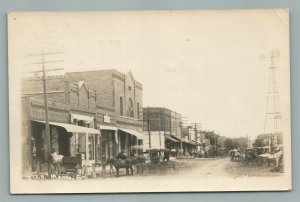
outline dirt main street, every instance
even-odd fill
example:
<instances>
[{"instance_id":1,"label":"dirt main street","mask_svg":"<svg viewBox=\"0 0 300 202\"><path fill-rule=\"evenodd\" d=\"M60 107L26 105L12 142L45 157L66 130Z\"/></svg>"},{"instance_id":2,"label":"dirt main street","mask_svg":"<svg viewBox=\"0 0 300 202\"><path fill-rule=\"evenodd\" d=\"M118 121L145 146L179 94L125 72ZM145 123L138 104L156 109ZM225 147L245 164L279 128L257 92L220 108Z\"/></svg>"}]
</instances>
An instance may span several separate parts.
<instances>
[{"instance_id":1,"label":"dirt main street","mask_svg":"<svg viewBox=\"0 0 300 202\"><path fill-rule=\"evenodd\" d=\"M231 163L229 159L227 158L215 158L211 159L188 159L184 160L186 165L186 168L181 170L178 172L178 176L181 176L187 178L200 178L206 176L227 176L226 169L228 163Z\"/></svg>"},{"instance_id":2,"label":"dirt main street","mask_svg":"<svg viewBox=\"0 0 300 202\"><path fill-rule=\"evenodd\" d=\"M164 178L173 177L171 178L190 179L210 177L214 178L215 177L234 177L232 178L241 177L256 177L265 176L263 177L272 176L279 176L283 173L275 172L271 171L272 167L267 167L260 165L243 165L242 163L230 161L230 158L203 158L195 159L185 159L175 160L179 163L183 164L184 166L175 170L169 169L169 172L163 173L163 175L156 173L144 176L145 175L139 175L129 176L125 176L125 171L121 171L121 175L119 179L142 179L149 178L158 180Z\"/></svg>"},{"instance_id":3,"label":"dirt main street","mask_svg":"<svg viewBox=\"0 0 300 202\"><path fill-rule=\"evenodd\" d=\"M271 176L279 176L283 174L279 172L272 172L272 166L253 165L249 164L250 165L244 165L239 162L233 162L228 158L213 158L211 159L188 159L184 160L187 165L187 168L182 170L178 172L178 175L188 178L190 177L195 178L200 178L206 176L215 176L238 177L242 177L246 176L253 177L266 176L264 177Z\"/></svg>"}]
</instances>

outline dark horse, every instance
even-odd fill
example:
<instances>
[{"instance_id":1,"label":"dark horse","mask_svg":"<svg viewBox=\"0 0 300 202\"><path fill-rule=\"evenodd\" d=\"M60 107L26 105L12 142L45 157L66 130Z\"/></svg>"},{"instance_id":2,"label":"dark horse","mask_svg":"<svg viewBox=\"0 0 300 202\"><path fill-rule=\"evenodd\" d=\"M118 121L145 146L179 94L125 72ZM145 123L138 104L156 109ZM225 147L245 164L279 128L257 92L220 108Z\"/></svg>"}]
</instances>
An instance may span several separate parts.
<instances>
[{"instance_id":1,"label":"dark horse","mask_svg":"<svg viewBox=\"0 0 300 202\"><path fill-rule=\"evenodd\" d=\"M247 165L251 163L253 165L254 163L257 159L257 153L253 150L250 150L246 151L244 156L243 163L245 165Z\"/></svg>"},{"instance_id":2,"label":"dark horse","mask_svg":"<svg viewBox=\"0 0 300 202\"><path fill-rule=\"evenodd\" d=\"M116 177L119 177L119 169L121 168L125 168L126 170L126 174L129 175L129 169L130 171L130 175L133 175L133 166L134 166L139 163L144 163L145 161L145 160L144 156L134 156L130 157L125 158L127 159L121 160L123 159L118 159L114 158L107 161L107 164L111 164L110 165L115 167L116 171Z\"/></svg>"}]
</instances>

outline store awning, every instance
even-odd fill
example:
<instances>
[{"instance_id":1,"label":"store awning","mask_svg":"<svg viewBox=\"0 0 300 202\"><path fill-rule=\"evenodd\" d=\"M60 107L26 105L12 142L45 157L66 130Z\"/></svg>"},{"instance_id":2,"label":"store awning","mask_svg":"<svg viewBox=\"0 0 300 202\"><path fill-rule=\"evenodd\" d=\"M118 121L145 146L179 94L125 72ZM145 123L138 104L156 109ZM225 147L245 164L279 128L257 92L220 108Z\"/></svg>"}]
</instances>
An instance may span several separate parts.
<instances>
[{"instance_id":1,"label":"store awning","mask_svg":"<svg viewBox=\"0 0 300 202\"><path fill-rule=\"evenodd\" d=\"M119 130L120 130L126 133L136 136L137 139L141 139L141 140L145 139L145 135L142 134L136 131L128 129L119 128Z\"/></svg>"},{"instance_id":2,"label":"store awning","mask_svg":"<svg viewBox=\"0 0 300 202\"><path fill-rule=\"evenodd\" d=\"M171 135L172 138L177 140L180 141L181 141L180 137L173 135Z\"/></svg>"},{"instance_id":3,"label":"store awning","mask_svg":"<svg viewBox=\"0 0 300 202\"><path fill-rule=\"evenodd\" d=\"M131 149L145 149L144 145L133 145L132 144Z\"/></svg>"},{"instance_id":4,"label":"store awning","mask_svg":"<svg viewBox=\"0 0 300 202\"><path fill-rule=\"evenodd\" d=\"M183 138L182 142L185 143L196 146L197 144L192 141L184 139Z\"/></svg>"},{"instance_id":5,"label":"store awning","mask_svg":"<svg viewBox=\"0 0 300 202\"><path fill-rule=\"evenodd\" d=\"M170 140L174 142L180 142L178 140L170 136L166 135L165 137Z\"/></svg>"},{"instance_id":6,"label":"store awning","mask_svg":"<svg viewBox=\"0 0 300 202\"><path fill-rule=\"evenodd\" d=\"M202 144L202 143L194 140L191 141L196 145L199 146L203 145Z\"/></svg>"},{"instance_id":7,"label":"store awning","mask_svg":"<svg viewBox=\"0 0 300 202\"><path fill-rule=\"evenodd\" d=\"M117 127L111 126L102 125L98 125L98 126L100 129L101 130L109 130L116 131L119 129Z\"/></svg>"},{"instance_id":8,"label":"store awning","mask_svg":"<svg viewBox=\"0 0 300 202\"><path fill-rule=\"evenodd\" d=\"M100 134L100 131L93 128L89 128L75 125L64 123L53 122L49 122L50 125L52 125L61 127L65 128L67 132L76 133L83 133L96 134ZM45 121L42 121L32 120L36 122L45 123Z\"/></svg>"},{"instance_id":9,"label":"store awning","mask_svg":"<svg viewBox=\"0 0 300 202\"><path fill-rule=\"evenodd\" d=\"M182 139L182 142L185 143L189 143L189 141L185 139Z\"/></svg>"},{"instance_id":10,"label":"store awning","mask_svg":"<svg viewBox=\"0 0 300 202\"><path fill-rule=\"evenodd\" d=\"M90 116L88 116L77 114L71 113L71 121L72 123L74 119L75 119L79 120L84 121L89 124L94 121L94 117Z\"/></svg>"},{"instance_id":11,"label":"store awning","mask_svg":"<svg viewBox=\"0 0 300 202\"><path fill-rule=\"evenodd\" d=\"M197 143L193 141L190 141L189 143L195 146L197 145Z\"/></svg>"}]
</instances>

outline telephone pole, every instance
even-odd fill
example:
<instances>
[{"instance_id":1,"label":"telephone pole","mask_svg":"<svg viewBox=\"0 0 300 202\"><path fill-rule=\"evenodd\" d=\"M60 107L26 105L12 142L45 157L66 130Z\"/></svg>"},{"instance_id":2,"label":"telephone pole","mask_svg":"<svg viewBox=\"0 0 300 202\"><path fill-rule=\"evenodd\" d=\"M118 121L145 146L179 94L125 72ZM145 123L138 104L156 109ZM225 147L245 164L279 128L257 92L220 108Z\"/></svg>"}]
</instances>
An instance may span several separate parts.
<instances>
[{"instance_id":1,"label":"telephone pole","mask_svg":"<svg viewBox=\"0 0 300 202\"><path fill-rule=\"evenodd\" d=\"M24 74L32 74L37 75L40 73L42 73L43 88L44 100L45 120L45 127L46 151L44 155L45 159L48 159L48 157L51 153L51 140L50 133L48 105L47 90L47 79L46 72L63 70L63 68L54 68L48 69L46 68L46 64L53 63L63 62L63 60L45 60L45 56L52 55L60 54L63 52L46 52L48 53L34 54L28 55L26 56L37 57L41 57L41 61L27 64L24 65L28 65L32 66L37 65L41 65L41 69L32 71L25 71Z\"/></svg>"},{"instance_id":2,"label":"telephone pole","mask_svg":"<svg viewBox=\"0 0 300 202\"><path fill-rule=\"evenodd\" d=\"M202 123L192 123L190 124L195 126L193 127L194 129L194 133L195 133L194 135L196 142L198 138L198 133L197 135L198 131L198 128L201 130Z\"/></svg>"},{"instance_id":3,"label":"telephone pole","mask_svg":"<svg viewBox=\"0 0 300 202\"><path fill-rule=\"evenodd\" d=\"M147 111L147 124L148 128L147 126L148 131L149 141L149 148L151 148L151 141L150 126L150 120L149 116L150 112L150 108L148 106Z\"/></svg>"},{"instance_id":4,"label":"telephone pole","mask_svg":"<svg viewBox=\"0 0 300 202\"><path fill-rule=\"evenodd\" d=\"M183 128L183 125L187 125L188 124L188 120L186 119L189 117L179 117L181 118L180 123L181 132ZM181 134L180 139L180 150L183 151L182 136L184 134ZM189 134L189 131L188 132Z\"/></svg>"}]
</instances>

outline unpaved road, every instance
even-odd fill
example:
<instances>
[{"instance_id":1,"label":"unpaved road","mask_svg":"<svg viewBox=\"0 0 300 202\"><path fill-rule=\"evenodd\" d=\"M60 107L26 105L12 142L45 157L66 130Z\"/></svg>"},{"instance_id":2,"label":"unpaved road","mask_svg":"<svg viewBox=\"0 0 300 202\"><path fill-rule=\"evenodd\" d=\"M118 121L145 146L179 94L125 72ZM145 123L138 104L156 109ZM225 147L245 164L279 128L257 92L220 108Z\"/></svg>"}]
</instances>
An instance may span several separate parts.
<instances>
[{"instance_id":1,"label":"unpaved road","mask_svg":"<svg viewBox=\"0 0 300 202\"><path fill-rule=\"evenodd\" d=\"M192 178L196 178L206 176L227 176L228 174L226 170L227 165L231 163L229 159L227 158L216 158L212 159L189 159L185 160L186 165L187 163L187 168L180 171L178 173L179 176L183 176L187 178L191 177Z\"/></svg>"}]
</instances>

